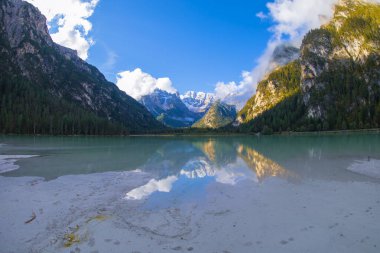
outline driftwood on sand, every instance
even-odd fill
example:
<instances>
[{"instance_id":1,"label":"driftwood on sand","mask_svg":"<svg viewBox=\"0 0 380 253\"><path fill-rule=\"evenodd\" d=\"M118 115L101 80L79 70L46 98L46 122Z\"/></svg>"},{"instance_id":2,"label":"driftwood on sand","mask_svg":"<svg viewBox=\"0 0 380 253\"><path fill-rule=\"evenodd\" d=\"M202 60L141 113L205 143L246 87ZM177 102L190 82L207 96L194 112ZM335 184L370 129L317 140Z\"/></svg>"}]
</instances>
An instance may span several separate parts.
<instances>
[{"instance_id":1,"label":"driftwood on sand","mask_svg":"<svg viewBox=\"0 0 380 253\"><path fill-rule=\"evenodd\" d=\"M36 219L36 215L35 212L33 212L31 218L23 223L27 224L30 223L35 219Z\"/></svg>"}]
</instances>

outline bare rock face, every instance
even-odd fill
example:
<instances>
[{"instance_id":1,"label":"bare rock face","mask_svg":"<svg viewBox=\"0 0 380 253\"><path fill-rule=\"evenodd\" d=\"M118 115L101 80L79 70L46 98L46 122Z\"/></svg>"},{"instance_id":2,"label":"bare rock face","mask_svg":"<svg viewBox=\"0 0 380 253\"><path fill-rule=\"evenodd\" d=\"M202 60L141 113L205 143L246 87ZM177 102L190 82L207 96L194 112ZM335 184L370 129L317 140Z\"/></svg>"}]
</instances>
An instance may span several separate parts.
<instances>
[{"instance_id":1,"label":"bare rock face","mask_svg":"<svg viewBox=\"0 0 380 253\"><path fill-rule=\"evenodd\" d=\"M46 18L40 13L38 9L32 7L26 4L20 0L16 0L12 1L2 1L0 17L4 24L3 31L9 39L10 47L15 48L21 46L21 42L25 39L29 38L39 44L43 44L44 43L53 46L53 42L50 37L48 31L46 24Z\"/></svg>"},{"instance_id":2,"label":"bare rock face","mask_svg":"<svg viewBox=\"0 0 380 253\"><path fill-rule=\"evenodd\" d=\"M74 105L99 117L123 125L132 132L142 130L163 128L144 107L132 98L117 88L114 84L107 81L104 76L98 69L79 58L74 50L55 44L50 37L46 23L46 19L37 8L26 2L19 0L1 0L0 5L0 50L2 62L0 71L11 77L21 77L31 83L35 88L47 91L50 96Z\"/></svg>"},{"instance_id":3,"label":"bare rock face","mask_svg":"<svg viewBox=\"0 0 380 253\"><path fill-rule=\"evenodd\" d=\"M306 35L303 41L301 49L301 90L303 94L303 99L305 104L308 104L310 99L310 89L323 89L325 85L321 82L318 82L318 78L323 72L328 70L330 57L333 50L331 34L327 31L323 29L318 29L310 32ZM322 113L320 108L317 104L317 106L311 106L308 113L310 117L321 117Z\"/></svg>"},{"instance_id":4,"label":"bare rock face","mask_svg":"<svg viewBox=\"0 0 380 253\"><path fill-rule=\"evenodd\" d=\"M333 50L332 45L331 36L328 31L320 30L316 30L311 32L305 37L301 52L301 58L302 78L304 81L303 89L306 91L310 87L315 85L314 80L318 76L324 71L328 69L328 61L331 54Z\"/></svg>"}]
</instances>

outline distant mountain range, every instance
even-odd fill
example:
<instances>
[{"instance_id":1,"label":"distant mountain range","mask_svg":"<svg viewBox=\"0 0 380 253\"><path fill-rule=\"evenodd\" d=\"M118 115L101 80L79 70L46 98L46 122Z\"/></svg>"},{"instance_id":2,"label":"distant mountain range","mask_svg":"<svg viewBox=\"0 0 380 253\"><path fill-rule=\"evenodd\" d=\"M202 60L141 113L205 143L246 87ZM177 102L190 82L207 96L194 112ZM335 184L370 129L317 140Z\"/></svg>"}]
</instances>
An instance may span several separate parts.
<instances>
[{"instance_id":1,"label":"distant mountain range","mask_svg":"<svg viewBox=\"0 0 380 253\"><path fill-rule=\"evenodd\" d=\"M189 91L182 95L177 94L179 93L170 93L156 88L153 93L143 96L140 101L156 118L167 126L177 128L190 127L197 121L204 116L216 100L213 94L209 93Z\"/></svg>"},{"instance_id":2,"label":"distant mountain range","mask_svg":"<svg viewBox=\"0 0 380 253\"><path fill-rule=\"evenodd\" d=\"M157 120L169 127L178 128L186 128L190 127L199 128L212 128L214 129L225 126L232 123L236 117L236 110L235 106L228 105L216 99L214 95L210 93L198 92L191 91L187 92L183 95L179 95L178 93L171 93L156 88L153 93L143 96L139 101L155 116Z\"/></svg>"},{"instance_id":3,"label":"distant mountain range","mask_svg":"<svg viewBox=\"0 0 380 253\"><path fill-rule=\"evenodd\" d=\"M191 111L183 102L180 97L178 93L173 94L159 89L155 89L153 93L144 96L140 99L140 103L144 105L157 119L166 125L172 127L190 127L194 122L198 120L203 116L202 112Z\"/></svg>"},{"instance_id":4,"label":"distant mountain range","mask_svg":"<svg viewBox=\"0 0 380 253\"><path fill-rule=\"evenodd\" d=\"M93 66L80 59L75 51L61 46L53 42L49 34L45 18L36 7L26 2L19 0L0 0L0 100L0 132L5 133L46 134L118 134L141 133L161 130L165 127L159 122L139 103L125 93L119 90L115 84L108 82L100 71Z\"/></svg>"}]
</instances>

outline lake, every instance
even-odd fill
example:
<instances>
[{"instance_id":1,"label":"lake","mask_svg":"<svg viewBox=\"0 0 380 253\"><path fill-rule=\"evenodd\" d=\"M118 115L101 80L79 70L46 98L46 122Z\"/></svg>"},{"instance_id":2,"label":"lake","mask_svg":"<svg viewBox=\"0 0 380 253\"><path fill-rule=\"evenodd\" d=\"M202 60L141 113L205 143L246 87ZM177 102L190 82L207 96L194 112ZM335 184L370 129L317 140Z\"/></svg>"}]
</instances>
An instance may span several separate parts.
<instances>
[{"instance_id":1,"label":"lake","mask_svg":"<svg viewBox=\"0 0 380 253\"><path fill-rule=\"evenodd\" d=\"M380 252L380 134L352 134L291 136L159 137L146 136L136 137L56 137L0 136L0 252L141 252L221 252Z\"/></svg>"}]
</instances>

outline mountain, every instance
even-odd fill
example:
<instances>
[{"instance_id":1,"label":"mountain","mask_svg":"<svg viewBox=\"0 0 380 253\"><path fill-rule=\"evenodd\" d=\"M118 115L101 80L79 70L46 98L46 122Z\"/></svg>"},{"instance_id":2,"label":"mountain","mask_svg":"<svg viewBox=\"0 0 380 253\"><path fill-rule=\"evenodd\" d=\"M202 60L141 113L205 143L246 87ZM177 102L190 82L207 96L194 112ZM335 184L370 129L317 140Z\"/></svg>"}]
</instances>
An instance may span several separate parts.
<instances>
[{"instance_id":1,"label":"mountain","mask_svg":"<svg viewBox=\"0 0 380 253\"><path fill-rule=\"evenodd\" d=\"M259 115L266 111L270 110L282 101L292 96L300 91L300 83L301 77L300 62L297 60L282 67L278 68L267 76L267 78L260 82L258 85L256 93L246 104L243 108L238 114L237 121L240 123L248 122L254 119Z\"/></svg>"},{"instance_id":2,"label":"mountain","mask_svg":"<svg viewBox=\"0 0 380 253\"><path fill-rule=\"evenodd\" d=\"M300 50L288 44L281 44L275 48L269 63L269 69L274 70L267 74L264 78L258 85L255 95L249 99L243 108L239 111L236 123L240 124L246 122L248 122L264 112L272 108L285 99L299 92L300 74L300 64L298 60L300 54Z\"/></svg>"},{"instance_id":3,"label":"mountain","mask_svg":"<svg viewBox=\"0 0 380 253\"><path fill-rule=\"evenodd\" d=\"M302 40L300 58L280 69L275 70L264 83L273 78L273 74L280 76L283 81L278 82L279 86L275 89L270 85L259 85L258 91L262 94L270 94L267 98L257 100L258 95L250 100L245 107L239 114L240 118L243 123L242 130L256 132L303 131L380 128L380 5L370 1L354 0L342 0L336 5L332 20L318 29L311 30Z\"/></svg>"},{"instance_id":4,"label":"mountain","mask_svg":"<svg viewBox=\"0 0 380 253\"><path fill-rule=\"evenodd\" d=\"M300 54L300 49L293 46L289 44L285 43L286 44L281 44L276 47L270 59L269 65L269 69L271 70L275 70L280 67L285 65L299 58Z\"/></svg>"},{"instance_id":5,"label":"mountain","mask_svg":"<svg viewBox=\"0 0 380 253\"><path fill-rule=\"evenodd\" d=\"M54 134L120 134L140 132L163 129L162 124L155 120L151 114L140 104L125 93L119 90L115 84L108 82L99 70L79 58L77 52L54 43L49 35L45 17L41 14L39 10L30 4L19 0L1 0L0 5L0 100L0 128L3 133Z\"/></svg>"},{"instance_id":6,"label":"mountain","mask_svg":"<svg viewBox=\"0 0 380 253\"><path fill-rule=\"evenodd\" d=\"M180 96L181 99L190 111L197 113L206 113L211 106L215 101L216 100L214 96L214 94L201 92L188 91L183 95Z\"/></svg>"},{"instance_id":7,"label":"mountain","mask_svg":"<svg viewBox=\"0 0 380 253\"><path fill-rule=\"evenodd\" d=\"M334 116L335 110L343 112L345 119L341 121L351 121L345 123L353 123L353 121L363 121L358 123L365 123L365 121L372 121L374 114L369 107L379 102L380 70L380 5L358 0L341 0L340 4L336 6L335 14L331 22L324 27L309 32L304 39L301 51L301 63L302 75L301 86L304 102L307 107L308 115L311 118L327 120ZM354 119L352 114L367 114L367 116L361 115L361 119Z\"/></svg>"},{"instance_id":8,"label":"mountain","mask_svg":"<svg viewBox=\"0 0 380 253\"><path fill-rule=\"evenodd\" d=\"M235 120L236 116L236 107L234 106L228 105L218 100L211 107L203 117L197 122L193 125L193 128L212 128L214 129L222 127L227 125L231 123Z\"/></svg>"},{"instance_id":9,"label":"mountain","mask_svg":"<svg viewBox=\"0 0 380 253\"><path fill-rule=\"evenodd\" d=\"M155 89L153 93L144 96L140 99L140 103L144 105L157 119L166 125L172 127L189 127L196 121L202 117L202 114L190 111L182 101L178 93L174 94L158 89Z\"/></svg>"}]
</instances>

